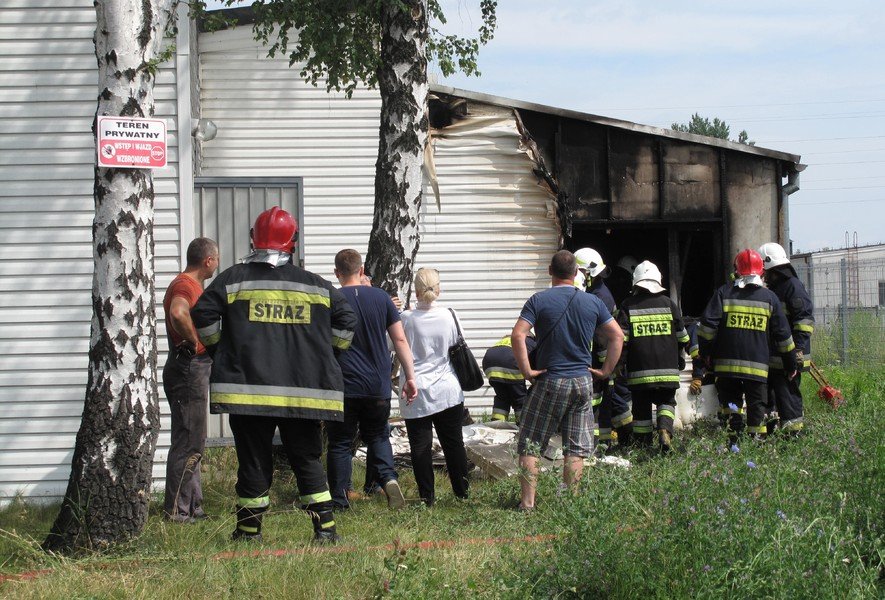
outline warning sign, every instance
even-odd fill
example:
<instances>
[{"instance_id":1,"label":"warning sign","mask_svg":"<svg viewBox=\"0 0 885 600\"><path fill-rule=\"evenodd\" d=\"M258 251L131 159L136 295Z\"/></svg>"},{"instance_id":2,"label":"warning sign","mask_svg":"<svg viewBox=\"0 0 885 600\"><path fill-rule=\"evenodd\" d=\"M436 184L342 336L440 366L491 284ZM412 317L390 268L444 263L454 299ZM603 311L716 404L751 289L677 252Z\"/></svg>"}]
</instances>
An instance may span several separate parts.
<instances>
[{"instance_id":1,"label":"warning sign","mask_svg":"<svg viewBox=\"0 0 885 600\"><path fill-rule=\"evenodd\" d=\"M141 168L148 169L165 167L167 163L167 145L166 124L164 120L101 116L98 120L98 166L103 167L126 168Z\"/></svg>"}]
</instances>

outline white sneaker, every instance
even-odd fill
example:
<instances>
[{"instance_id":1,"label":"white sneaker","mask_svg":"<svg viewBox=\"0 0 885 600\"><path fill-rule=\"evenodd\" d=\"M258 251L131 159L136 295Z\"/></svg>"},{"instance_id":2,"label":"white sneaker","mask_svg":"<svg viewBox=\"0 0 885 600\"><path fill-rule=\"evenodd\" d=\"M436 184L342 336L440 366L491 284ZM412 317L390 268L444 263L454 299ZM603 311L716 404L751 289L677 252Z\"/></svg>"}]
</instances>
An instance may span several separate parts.
<instances>
[{"instance_id":1,"label":"white sneaker","mask_svg":"<svg viewBox=\"0 0 885 600\"><path fill-rule=\"evenodd\" d=\"M384 491L387 496L389 509L402 509L405 505L405 499L397 480L393 479L385 483L383 487Z\"/></svg>"}]
</instances>

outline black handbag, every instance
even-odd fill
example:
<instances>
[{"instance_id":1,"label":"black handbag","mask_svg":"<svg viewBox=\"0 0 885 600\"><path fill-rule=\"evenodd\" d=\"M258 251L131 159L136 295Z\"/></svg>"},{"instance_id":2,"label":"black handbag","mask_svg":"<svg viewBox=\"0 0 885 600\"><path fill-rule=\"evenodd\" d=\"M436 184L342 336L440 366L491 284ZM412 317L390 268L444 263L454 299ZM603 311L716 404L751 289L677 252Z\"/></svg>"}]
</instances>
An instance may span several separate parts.
<instances>
[{"instance_id":1,"label":"black handbag","mask_svg":"<svg viewBox=\"0 0 885 600\"><path fill-rule=\"evenodd\" d=\"M449 359L463 391L473 391L480 388L484 383L483 373L463 337L456 317L453 310L449 309L455 321L458 334L457 340L455 344L449 347L448 352Z\"/></svg>"},{"instance_id":2,"label":"black handbag","mask_svg":"<svg viewBox=\"0 0 885 600\"><path fill-rule=\"evenodd\" d=\"M536 364L537 356L539 349L542 344L557 327L567 312L571 304L578 292L577 287L569 300L564 310L551 329L538 341L533 349L528 354L529 363L532 369L537 369Z\"/></svg>"}]
</instances>

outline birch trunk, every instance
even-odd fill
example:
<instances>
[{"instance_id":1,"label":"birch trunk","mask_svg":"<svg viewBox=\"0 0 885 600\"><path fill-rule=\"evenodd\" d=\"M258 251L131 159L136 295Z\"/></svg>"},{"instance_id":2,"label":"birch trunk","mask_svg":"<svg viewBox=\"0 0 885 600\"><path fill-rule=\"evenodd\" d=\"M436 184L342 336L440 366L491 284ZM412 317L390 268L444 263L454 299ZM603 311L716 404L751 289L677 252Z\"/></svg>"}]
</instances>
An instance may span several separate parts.
<instances>
[{"instance_id":1,"label":"birch trunk","mask_svg":"<svg viewBox=\"0 0 885 600\"><path fill-rule=\"evenodd\" d=\"M157 380L156 316L154 306L154 191L150 170L96 168L94 186L95 216L93 224L94 262L91 332L87 387L81 424L76 439L70 478L61 510L43 547L54 552L99 548L131 538L141 532L147 518L154 451L159 428ZM97 24L94 40L99 74L99 92L96 115L148 117L154 114L155 61L162 48L164 34L175 0L95 0Z\"/></svg>"},{"instance_id":2,"label":"birch trunk","mask_svg":"<svg viewBox=\"0 0 885 600\"><path fill-rule=\"evenodd\" d=\"M427 0L405 0L406 9L394 2L384 2L381 18L381 66L378 73L378 84L382 100L378 156L376 164L374 217L366 259L366 270L382 288L405 298L410 288L415 259L420 243L418 225L422 196L422 176L423 154L428 135L427 98L428 93L427 62L425 50L428 31Z\"/></svg>"}]
</instances>

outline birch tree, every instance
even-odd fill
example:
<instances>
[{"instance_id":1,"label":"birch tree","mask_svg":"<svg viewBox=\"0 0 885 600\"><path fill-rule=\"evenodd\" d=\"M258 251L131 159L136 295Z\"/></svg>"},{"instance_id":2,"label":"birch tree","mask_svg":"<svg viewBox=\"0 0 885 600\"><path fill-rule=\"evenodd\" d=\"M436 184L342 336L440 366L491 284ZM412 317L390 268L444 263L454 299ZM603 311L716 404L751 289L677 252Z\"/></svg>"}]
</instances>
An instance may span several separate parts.
<instances>
[{"instance_id":1,"label":"birch tree","mask_svg":"<svg viewBox=\"0 0 885 600\"><path fill-rule=\"evenodd\" d=\"M399 294L409 288L420 241L418 222L422 199L422 169L429 128L427 109L428 84L427 71L428 60L434 60L445 76L460 70L468 75L478 75L477 58L480 46L491 40L496 26L496 0L478 0L481 18L476 38L443 33L446 18L439 0L257 0L252 4L255 18L254 32L256 39L265 44L271 57L281 54L289 58L291 64L303 64L299 75L315 85L324 78L328 90L344 91L349 96L360 82L379 89L382 102L379 132L379 149L376 163L374 213L365 266L375 282L389 292ZM240 4L242 0L226 0L227 7Z\"/></svg>"},{"instance_id":2,"label":"birch tree","mask_svg":"<svg viewBox=\"0 0 885 600\"><path fill-rule=\"evenodd\" d=\"M154 189L150 170L96 168L94 182L95 215L92 228L94 268L92 291L92 315L87 388L81 424L77 435L70 478L61 510L43 546L46 550L63 552L81 549L98 549L139 534L147 519L153 459L160 418L157 385L156 316L154 306ZM161 59L163 38L176 2L172 0L95 0L96 28L94 39L99 78L96 116L148 117L154 115L154 90L156 66Z\"/></svg>"}]
</instances>

